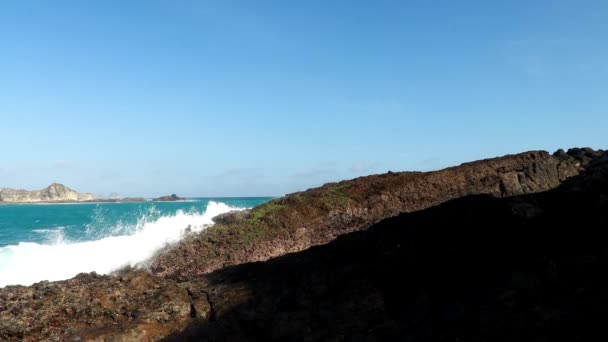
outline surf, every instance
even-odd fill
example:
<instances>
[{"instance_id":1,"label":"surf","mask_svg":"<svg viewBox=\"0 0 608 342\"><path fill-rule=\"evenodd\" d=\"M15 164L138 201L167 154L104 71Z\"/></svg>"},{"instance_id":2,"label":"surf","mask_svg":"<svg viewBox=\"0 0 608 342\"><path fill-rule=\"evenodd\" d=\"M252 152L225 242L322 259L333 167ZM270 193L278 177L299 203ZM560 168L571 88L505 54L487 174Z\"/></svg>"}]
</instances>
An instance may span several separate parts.
<instances>
[{"instance_id":1,"label":"surf","mask_svg":"<svg viewBox=\"0 0 608 342\"><path fill-rule=\"evenodd\" d=\"M68 279L82 272L95 272L99 274L107 274L126 266L140 267L163 247L176 243L189 233L200 232L213 225L212 218L226 212L245 209L229 206L225 203L210 201L203 213L197 212L178 210L173 214L162 216L149 221L144 215L128 234L115 236L111 235L92 241L69 241L64 238L60 229L54 232L53 242L46 244L31 242L21 242L15 245L0 247L0 287L11 285L29 285L43 280L54 281Z\"/></svg>"}]
</instances>

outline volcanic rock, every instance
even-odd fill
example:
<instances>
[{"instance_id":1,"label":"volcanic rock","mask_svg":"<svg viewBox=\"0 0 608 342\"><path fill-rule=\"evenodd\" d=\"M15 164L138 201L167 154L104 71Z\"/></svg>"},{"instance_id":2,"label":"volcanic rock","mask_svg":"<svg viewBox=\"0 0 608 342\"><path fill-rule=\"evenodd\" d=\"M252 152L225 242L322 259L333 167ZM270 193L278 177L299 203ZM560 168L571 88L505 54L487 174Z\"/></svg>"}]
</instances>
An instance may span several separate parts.
<instances>
[{"instance_id":1,"label":"volcanic rock","mask_svg":"<svg viewBox=\"0 0 608 342\"><path fill-rule=\"evenodd\" d=\"M472 163L432 173L407 173L373 176L314 189L267 203L206 233L190 237L170 254L177 261L176 250L183 254L165 278L129 268L110 276L82 274L70 280L0 288L0 341L69 340L116 341L286 341L583 341L608 339L603 320L608 314L608 281L604 271L608 268L607 230L608 224L608 153L571 151L553 156L537 152ZM243 253L233 259L224 257L237 250L254 251L259 242L279 255L288 251L283 235L301 239L312 248L261 262L243 263ZM306 231L292 231L300 224L321 235L332 232L339 236L329 243L316 246ZM212 264L225 259L231 266L205 273L195 267ZM360 227L352 233L339 224ZM391 217L366 224L383 214ZM399 206L407 208L401 213L392 214ZM211 246L212 255L199 250ZM202 263L189 259L207 257Z\"/></svg>"},{"instance_id":2,"label":"volcanic rock","mask_svg":"<svg viewBox=\"0 0 608 342\"><path fill-rule=\"evenodd\" d=\"M608 247L605 243L608 233L608 202L602 200L608 193L608 160L592 166L560 187L541 193L502 198L489 195L472 195L452 200L432 208L383 220L365 230L344 235L328 244L263 262L244 264L216 271L184 283L191 293L205 294L214 314L213 319L193 320L186 330L171 335L166 341L284 341L577 341L604 340L608 337L603 320L608 313L608 278L604 275L608 264ZM534 215L519 215L521 205L533 208ZM593 180L594 187L583 186Z\"/></svg>"},{"instance_id":3,"label":"volcanic rock","mask_svg":"<svg viewBox=\"0 0 608 342\"><path fill-rule=\"evenodd\" d=\"M288 253L297 252L316 245L324 244L343 234L363 229L383 219L395 216L403 212L412 212L428 208L456 198L472 195L487 194L497 198L534 193L553 189L570 177L577 175L587 167L601 152L588 149L572 149L567 152L559 152L553 155L543 151L534 151L468 163L434 172L395 172L358 178L353 180L327 184L322 187L288 195L243 213L232 213L216 218L217 224L202 233L183 240L177 245L161 253L153 262L150 269L154 274L182 281L231 265L254 261L261 261ZM526 209L524 215L535 215L534 210Z\"/></svg>"},{"instance_id":4,"label":"volcanic rock","mask_svg":"<svg viewBox=\"0 0 608 342\"><path fill-rule=\"evenodd\" d=\"M184 328L191 318L191 303L187 291L173 282L152 276L142 271L128 270L113 276L102 276L94 274L81 274L70 280L58 282L40 282L28 287L20 286L10 286L0 290L0 341L33 341L48 340L63 341L94 340L103 341L106 337L119 341L157 341L159 336L164 336Z\"/></svg>"}]
</instances>

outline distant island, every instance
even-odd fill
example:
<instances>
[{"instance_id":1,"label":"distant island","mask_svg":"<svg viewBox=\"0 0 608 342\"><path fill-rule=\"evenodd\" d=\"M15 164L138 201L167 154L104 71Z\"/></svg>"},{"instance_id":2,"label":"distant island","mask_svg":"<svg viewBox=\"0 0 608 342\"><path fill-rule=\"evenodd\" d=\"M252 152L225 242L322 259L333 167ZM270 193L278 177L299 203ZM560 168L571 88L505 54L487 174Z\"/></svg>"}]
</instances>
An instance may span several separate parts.
<instances>
[{"instance_id":1,"label":"distant island","mask_svg":"<svg viewBox=\"0 0 608 342\"><path fill-rule=\"evenodd\" d=\"M35 203L58 203L103 202L143 202L148 201L144 198L139 197L117 198L96 198L92 193L82 193L69 188L63 184L57 183L53 183L46 188L39 190L29 190L6 188L0 188L0 204Z\"/></svg>"},{"instance_id":2,"label":"distant island","mask_svg":"<svg viewBox=\"0 0 608 342\"><path fill-rule=\"evenodd\" d=\"M163 196L156 198L155 198L151 201L156 201L154 202L161 201L183 201L187 199L183 198L182 198L176 195L176 194L173 194L169 195Z\"/></svg>"},{"instance_id":3,"label":"distant island","mask_svg":"<svg viewBox=\"0 0 608 342\"><path fill-rule=\"evenodd\" d=\"M78 192L58 183L53 183L46 188L39 190L35 190L31 191L19 189L3 188L0 189L0 201L4 202L19 203L53 202L62 202L66 201L73 202L90 201L94 199L93 195L89 193L82 193Z\"/></svg>"}]
</instances>

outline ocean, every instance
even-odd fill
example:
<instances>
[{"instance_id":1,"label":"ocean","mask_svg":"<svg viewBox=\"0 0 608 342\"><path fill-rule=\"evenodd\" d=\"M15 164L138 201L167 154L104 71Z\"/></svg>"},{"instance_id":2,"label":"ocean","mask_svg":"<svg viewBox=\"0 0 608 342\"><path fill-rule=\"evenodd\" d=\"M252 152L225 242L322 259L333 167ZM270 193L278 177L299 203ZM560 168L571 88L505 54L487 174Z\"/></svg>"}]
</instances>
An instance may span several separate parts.
<instances>
[{"instance_id":1,"label":"ocean","mask_svg":"<svg viewBox=\"0 0 608 342\"><path fill-rule=\"evenodd\" d=\"M212 217L230 211L254 207L271 199L266 197L252 198L197 198L176 202L43 204L0 204L0 287L11 285L29 285L42 280L59 280L68 279L82 272L94 272L106 274L124 266L144 263L160 249L168 244L176 243L190 231L195 232L203 230L213 224Z\"/></svg>"}]
</instances>

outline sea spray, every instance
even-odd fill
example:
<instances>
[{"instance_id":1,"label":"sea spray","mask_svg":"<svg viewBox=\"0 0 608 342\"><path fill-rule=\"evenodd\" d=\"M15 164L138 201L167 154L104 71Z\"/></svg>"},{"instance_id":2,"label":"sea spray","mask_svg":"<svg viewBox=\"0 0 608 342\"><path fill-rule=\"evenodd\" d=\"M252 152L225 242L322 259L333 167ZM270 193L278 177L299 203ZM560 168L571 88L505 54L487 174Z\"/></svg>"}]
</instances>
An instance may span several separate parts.
<instances>
[{"instance_id":1,"label":"sea spray","mask_svg":"<svg viewBox=\"0 0 608 342\"><path fill-rule=\"evenodd\" d=\"M115 230L109 229L104 232L109 235L96 240L72 242L56 237L54 242L50 244L42 244L30 242L25 242L0 248L0 287L8 285L28 285L43 280L56 281L70 278L82 272L96 272L100 274L106 274L125 266L134 266L147 260L157 251L167 245L179 241L188 231L199 232L213 224L212 218L223 213L238 209L222 203L210 201L204 213L179 210L174 214L157 217L152 220L147 215L143 215L135 226L128 229L120 227ZM129 231L127 235L110 236L118 231Z\"/></svg>"}]
</instances>

